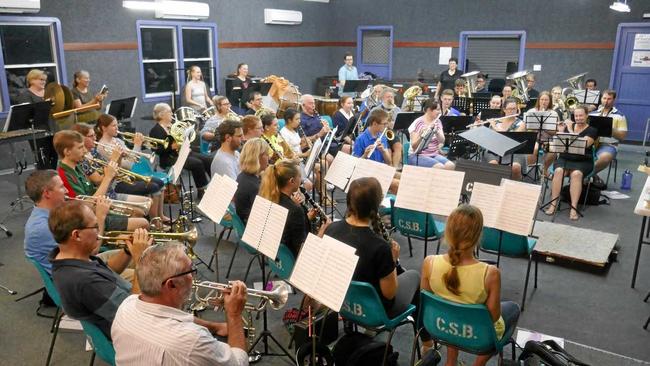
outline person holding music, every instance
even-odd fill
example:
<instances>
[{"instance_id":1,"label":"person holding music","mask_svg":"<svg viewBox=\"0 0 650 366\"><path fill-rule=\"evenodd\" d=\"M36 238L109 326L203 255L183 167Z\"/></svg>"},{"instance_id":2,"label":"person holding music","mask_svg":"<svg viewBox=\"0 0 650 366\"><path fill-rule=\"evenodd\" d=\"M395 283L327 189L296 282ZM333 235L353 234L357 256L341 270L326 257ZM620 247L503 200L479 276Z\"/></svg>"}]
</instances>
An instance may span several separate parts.
<instances>
[{"instance_id":1,"label":"person holding music","mask_svg":"<svg viewBox=\"0 0 650 366\"><path fill-rule=\"evenodd\" d=\"M392 130L394 126L397 116L402 110L394 103L395 95L395 90L391 88L387 87L382 90L381 97L381 104L374 108L371 112L377 109L381 109L388 113L389 121L388 128ZM391 140L387 140L392 154L392 166L398 168L402 161L402 144L399 138L397 136Z\"/></svg>"},{"instance_id":2,"label":"person holding music","mask_svg":"<svg viewBox=\"0 0 650 366\"><path fill-rule=\"evenodd\" d=\"M236 73L233 75L232 88L233 91L237 91L237 93L233 93L230 101L234 107L241 112L237 114L243 114L248 108L246 104L249 102L241 99L243 95L243 91L247 89L251 85L252 81L249 75L249 69L248 64L244 63L239 63L237 67Z\"/></svg>"},{"instance_id":3,"label":"person holding music","mask_svg":"<svg viewBox=\"0 0 650 366\"><path fill-rule=\"evenodd\" d=\"M267 142L260 138L253 138L246 142L243 147L239 158L240 172L237 178L238 185L233 200L237 214L244 224L246 224L255 199L259 191L261 180L261 176L269 165L269 146Z\"/></svg>"},{"instance_id":4,"label":"person holding music","mask_svg":"<svg viewBox=\"0 0 650 366\"><path fill-rule=\"evenodd\" d=\"M50 252L49 259L52 264L52 279L61 299L63 311L73 319L87 321L95 325L110 339L110 329L119 304L132 293L139 293L137 278L138 261L145 249L151 245L151 240L146 229L138 229L128 238L124 240L125 248L105 262L97 256L100 244L98 237L101 221L84 202L72 201L65 203L51 211L48 221L48 225L58 246ZM117 274L124 271L131 262L135 267L136 275L129 283ZM103 214L108 213L108 205L101 205Z\"/></svg>"},{"instance_id":5,"label":"person holding music","mask_svg":"<svg viewBox=\"0 0 650 366\"><path fill-rule=\"evenodd\" d=\"M461 112L452 107L455 95L453 90L449 89L445 89L447 90L442 91L440 96L441 114L443 116L460 116Z\"/></svg>"},{"instance_id":6,"label":"person holding music","mask_svg":"<svg viewBox=\"0 0 650 366\"><path fill-rule=\"evenodd\" d=\"M199 66L193 65L187 69L187 82L184 88L184 95L185 105L191 107L198 113L203 112L208 106L212 106L213 103L210 97L208 88L206 84L203 80L202 72Z\"/></svg>"},{"instance_id":7,"label":"person holding music","mask_svg":"<svg viewBox=\"0 0 650 366\"><path fill-rule=\"evenodd\" d=\"M163 214L164 203L164 198L161 191L164 187L164 182L157 178L151 177L150 182L146 183L140 180L135 180L132 184L124 182L117 183L114 190L118 193L146 196L152 197L151 216L163 218L163 222L167 223L172 220ZM107 114L103 114L98 117L95 127L95 131L98 141L101 145L97 147L97 150L107 161L113 152L108 150L118 149L124 152L129 151L124 141L117 137L119 133L117 120L112 116ZM133 140L133 147L132 151L140 153L144 142L144 136L140 133L135 133ZM124 169L131 170L135 162L131 159L122 158L119 162L120 166Z\"/></svg>"},{"instance_id":8,"label":"person holding music","mask_svg":"<svg viewBox=\"0 0 650 366\"><path fill-rule=\"evenodd\" d=\"M424 115L416 119L408 129L411 137L411 143L408 154L408 164L426 167L443 168L443 169L454 170L455 164L440 153L440 147L444 144L445 138L442 124L439 118L441 112L437 101L433 99L427 99L423 106Z\"/></svg>"},{"instance_id":9,"label":"person holding music","mask_svg":"<svg viewBox=\"0 0 650 366\"><path fill-rule=\"evenodd\" d=\"M458 69L458 59L455 57L450 57L448 64L448 69L441 73L439 79L434 96L435 99L437 99L441 96L441 92L448 89L453 90L455 86L455 81L459 79L463 72L462 70Z\"/></svg>"},{"instance_id":10,"label":"person holding music","mask_svg":"<svg viewBox=\"0 0 650 366\"><path fill-rule=\"evenodd\" d=\"M344 87L347 80L358 80L359 78L357 68L353 65L354 59L352 53L346 52L344 56L344 65L339 68L338 75L338 93L340 97L345 96L354 96L355 92L349 93L343 93Z\"/></svg>"},{"instance_id":11,"label":"person holding music","mask_svg":"<svg viewBox=\"0 0 650 366\"><path fill-rule=\"evenodd\" d=\"M220 138L221 145L213 159L210 170L212 174L226 175L234 180L236 180L239 173L239 152L238 150L241 146L241 140L243 135L241 122L227 119L218 127L217 132Z\"/></svg>"},{"instance_id":12,"label":"person holding music","mask_svg":"<svg viewBox=\"0 0 650 366\"><path fill-rule=\"evenodd\" d=\"M490 128L498 132L522 132L526 130L525 122L518 118L519 110L516 99L512 98L504 99L503 108L504 117L497 119L488 120ZM511 165L512 169L512 180L521 180L522 176L522 166L525 166L526 158L522 155L515 155L511 154L501 157L493 153L488 151L485 155L486 160L491 164Z\"/></svg>"},{"instance_id":13,"label":"person holding music","mask_svg":"<svg viewBox=\"0 0 650 366\"><path fill-rule=\"evenodd\" d=\"M261 120L258 116L252 115L246 115L241 120L243 132L242 143L246 143L249 140L255 138L260 138L263 133L263 126Z\"/></svg>"},{"instance_id":14,"label":"person holding music","mask_svg":"<svg viewBox=\"0 0 650 366\"><path fill-rule=\"evenodd\" d=\"M318 214L318 208L312 208L308 210L302 205L306 199L299 191L302 179L299 165L293 161L287 160L280 160L269 166L265 171L262 177L259 195L289 210L282 236L281 242L288 247L296 258L311 228L311 221L315 219ZM328 216L321 217L321 225L318 229L318 234L321 238L331 222Z\"/></svg>"},{"instance_id":15,"label":"person holding music","mask_svg":"<svg viewBox=\"0 0 650 366\"><path fill-rule=\"evenodd\" d=\"M111 333L115 353L116 365L141 365L145 364L168 365L248 365L247 343L244 333L242 313L247 299L246 285L240 281L233 281L229 289L223 291L223 301L226 323L211 322L198 318L183 310L183 306L192 293L194 277L197 271L187 254L184 246L177 243L163 243L152 246L143 252L136 271L140 294L129 296L122 301L112 322ZM217 340L214 335L227 337L227 343Z\"/></svg>"},{"instance_id":16,"label":"person holding music","mask_svg":"<svg viewBox=\"0 0 650 366\"><path fill-rule=\"evenodd\" d=\"M74 73L73 78L73 86L71 90L73 98L73 107L74 109L97 104L97 107L89 111L77 114L76 120L80 122L94 122L100 114L103 101L108 93L108 89L101 89L97 94L92 94L89 89L90 79L89 71L81 70Z\"/></svg>"},{"instance_id":17,"label":"person holding music","mask_svg":"<svg viewBox=\"0 0 650 366\"><path fill-rule=\"evenodd\" d=\"M170 135L170 131L173 121L173 117L171 107L165 103L157 103L153 109L153 118L157 123L150 129L149 136L161 140L165 140L169 142L166 147L159 144L154 151L159 157L159 164L161 168L167 169L173 166L178 158L178 153L181 146ZM198 152L190 151L183 168L190 171L197 189L197 199L201 199L209 182L210 175L210 168L212 161L212 157Z\"/></svg>"},{"instance_id":18,"label":"person holding music","mask_svg":"<svg viewBox=\"0 0 650 366\"><path fill-rule=\"evenodd\" d=\"M555 110L552 100L552 95L547 91L542 91L538 97L535 107L525 113L545 112L549 112L550 116L549 118L559 122L560 121L560 117ZM543 172L546 172L554 160L556 154L544 153ZM536 141L533 154L527 156L527 162L529 166L535 164L538 158L539 145ZM548 141L550 134L548 131L541 131L541 135L538 136L538 141Z\"/></svg>"},{"instance_id":19,"label":"person holding music","mask_svg":"<svg viewBox=\"0 0 650 366\"><path fill-rule=\"evenodd\" d=\"M342 96L338 102L339 109L334 114L332 118L333 124L334 127L338 127L336 138L341 140L343 144L341 148L342 151L348 154L351 152L351 146L353 142L349 136L343 136L349 123L356 123L353 110L354 106L354 101L352 97L348 96Z\"/></svg>"},{"instance_id":20,"label":"person holding music","mask_svg":"<svg viewBox=\"0 0 650 366\"><path fill-rule=\"evenodd\" d=\"M493 322L497 337L501 338L512 333L517 324L520 313L519 306L513 301L501 301L501 276L499 268L478 260L474 254L479 243L483 229L483 216L480 210L474 206L468 205L461 205L450 214L447 220L444 237L449 247L447 254L426 256L422 266L421 289L435 294L449 301L462 304L485 304ZM456 365L458 356L459 350L452 346L447 346L447 359L445 365ZM477 355L474 365L485 365L493 354ZM433 347L433 342L423 340L423 351Z\"/></svg>"},{"instance_id":21,"label":"person holding music","mask_svg":"<svg viewBox=\"0 0 650 366\"><path fill-rule=\"evenodd\" d=\"M86 177L79 164L85 159L86 150L84 142L84 138L79 132L68 130L63 130L56 133L54 137L54 143L55 149L59 155L59 159L57 171L67 190L67 195L72 198L81 195L97 197L105 197L117 173L117 154L113 156L103 168L103 177L101 183L96 187ZM147 228L149 224L147 219L140 217L130 217L111 214L106 217L106 227L112 230L134 230L137 228Z\"/></svg>"},{"instance_id":22,"label":"person holding music","mask_svg":"<svg viewBox=\"0 0 650 366\"><path fill-rule=\"evenodd\" d=\"M593 116L612 117L612 137L601 137L599 141L599 146L597 152L597 159L595 169L597 173L605 169L617 155L617 150L619 142L625 139L628 130L626 117L614 106L617 94L615 90L609 89L602 91L601 98L601 103L599 109L589 114Z\"/></svg>"},{"instance_id":23,"label":"person holding music","mask_svg":"<svg viewBox=\"0 0 650 366\"><path fill-rule=\"evenodd\" d=\"M557 206L563 181L565 176L570 176L570 188L571 208L569 218L574 221L579 219L579 214L576 210L583 186L583 178L592 171L594 167L592 155L589 151L597 138L597 129L587 124L588 114L588 109L585 105L580 105L575 108L573 113L575 121L567 120L562 123L558 124L558 132L564 132L574 134L580 137L585 137L587 141L587 150L584 155L580 155L564 153L560 154L556 162L556 167L553 174L551 196L552 200L545 212L548 215L554 215Z\"/></svg>"}]
</instances>

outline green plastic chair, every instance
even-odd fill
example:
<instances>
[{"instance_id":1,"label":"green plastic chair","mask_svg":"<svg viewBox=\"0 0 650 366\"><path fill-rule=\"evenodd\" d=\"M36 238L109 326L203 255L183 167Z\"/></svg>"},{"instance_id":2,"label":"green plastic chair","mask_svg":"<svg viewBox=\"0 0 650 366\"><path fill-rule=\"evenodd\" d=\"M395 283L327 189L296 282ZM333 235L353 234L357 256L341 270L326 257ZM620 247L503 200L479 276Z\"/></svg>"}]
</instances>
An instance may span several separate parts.
<instances>
[{"instance_id":1,"label":"green plastic chair","mask_svg":"<svg viewBox=\"0 0 650 366\"><path fill-rule=\"evenodd\" d=\"M284 244L280 244L277 254L276 259L273 261L268 258L266 259L269 266L271 272L276 274L279 278L285 281L289 279L294 268L296 259L290 249Z\"/></svg>"},{"instance_id":2,"label":"green plastic chair","mask_svg":"<svg viewBox=\"0 0 650 366\"><path fill-rule=\"evenodd\" d=\"M90 365L94 364L95 355L99 356L100 359L110 365L115 365L115 351L112 343L97 326L86 321L81 321L82 328L92 344L94 351L91 358Z\"/></svg>"},{"instance_id":3,"label":"green plastic chair","mask_svg":"<svg viewBox=\"0 0 650 366\"><path fill-rule=\"evenodd\" d=\"M333 129L334 128L333 123L331 116L327 115L322 115L324 116L320 116L321 118L327 121L330 128L331 129Z\"/></svg>"},{"instance_id":4,"label":"green plastic chair","mask_svg":"<svg viewBox=\"0 0 650 366\"><path fill-rule=\"evenodd\" d=\"M404 141L403 143L403 147L402 162L403 166L408 165L408 155L410 147L410 141Z\"/></svg>"},{"instance_id":5,"label":"green plastic chair","mask_svg":"<svg viewBox=\"0 0 650 366\"><path fill-rule=\"evenodd\" d=\"M394 207L392 213L391 222L393 227L403 235L407 237L409 248L409 253L412 258L412 238L418 239L424 241L424 258L427 254L428 242L431 240L438 240L436 252L437 255L439 252L442 238L444 234L445 227L445 223L434 219L433 215L417 211L410 210L402 208Z\"/></svg>"},{"instance_id":6,"label":"green plastic chair","mask_svg":"<svg viewBox=\"0 0 650 366\"><path fill-rule=\"evenodd\" d=\"M285 119L278 119L278 131L282 129L286 124L286 123Z\"/></svg>"},{"instance_id":7,"label":"green plastic chair","mask_svg":"<svg viewBox=\"0 0 650 366\"><path fill-rule=\"evenodd\" d=\"M411 316L415 311L415 305L409 305L405 311L393 318L389 318L386 312L377 292L373 286L365 282L351 281L343 304L339 313L344 319L368 329L378 332L389 331L389 336L387 340L383 358L383 364L385 364L388 353L389 346L396 329L402 325L411 324L413 327L414 336L417 332L417 326Z\"/></svg>"},{"instance_id":8,"label":"green plastic chair","mask_svg":"<svg viewBox=\"0 0 650 366\"><path fill-rule=\"evenodd\" d=\"M38 261L31 257L25 256L25 258L35 266L44 284L45 290L57 307L50 332L53 333L46 362L46 366L50 364L52 353L58 333L59 327L63 314L64 316L61 305L61 299L50 275Z\"/></svg>"},{"instance_id":9,"label":"green plastic chair","mask_svg":"<svg viewBox=\"0 0 650 366\"><path fill-rule=\"evenodd\" d=\"M172 181L171 176L171 171L165 172L155 171L151 165L149 161L142 157L141 157L139 161L133 164L131 171L137 174L154 177L162 180L164 184L168 184Z\"/></svg>"},{"instance_id":10,"label":"green plastic chair","mask_svg":"<svg viewBox=\"0 0 650 366\"><path fill-rule=\"evenodd\" d=\"M521 304L521 311L524 311L530 273L532 258L532 254L538 239L505 232L492 228L484 227L479 248L481 251L492 254L497 255L497 268L499 265L501 255L516 258L527 258L528 262L525 280L523 296ZM534 288L537 289L538 261L535 259Z\"/></svg>"},{"instance_id":11,"label":"green plastic chair","mask_svg":"<svg viewBox=\"0 0 650 366\"><path fill-rule=\"evenodd\" d=\"M497 354L502 358L502 351L505 345L511 342L513 359L515 354L515 344L512 338L516 326L507 329L502 338L498 340L490 314L485 304L461 304L446 300L426 290L421 290L419 313L419 320L421 324L430 334L435 342L452 346L469 353L480 355L488 354L492 355Z\"/></svg>"}]
</instances>

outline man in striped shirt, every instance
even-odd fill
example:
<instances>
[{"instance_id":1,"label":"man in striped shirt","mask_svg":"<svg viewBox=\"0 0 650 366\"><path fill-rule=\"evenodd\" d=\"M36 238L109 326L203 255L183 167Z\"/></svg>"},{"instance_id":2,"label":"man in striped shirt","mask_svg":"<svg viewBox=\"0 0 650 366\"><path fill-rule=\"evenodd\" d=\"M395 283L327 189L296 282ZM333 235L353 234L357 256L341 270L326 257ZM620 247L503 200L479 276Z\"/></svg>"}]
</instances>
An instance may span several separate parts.
<instances>
[{"instance_id":1,"label":"man in striped shirt","mask_svg":"<svg viewBox=\"0 0 650 366\"><path fill-rule=\"evenodd\" d=\"M224 295L224 307L227 324L210 322L196 318L192 314L182 311L181 308L192 292L193 276L196 270L186 253L183 245L175 243L163 243L151 247L142 254L136 272L141 294L127 297L119 307L112 326L111 333L116 354L116 365L225 365L231 366L249 365L243 328L242 313L246 300L246 285L240 281L235 281L230 291ZM226 344L213 338L212 334L229 337Z\"/></svg>"}]
</instances>

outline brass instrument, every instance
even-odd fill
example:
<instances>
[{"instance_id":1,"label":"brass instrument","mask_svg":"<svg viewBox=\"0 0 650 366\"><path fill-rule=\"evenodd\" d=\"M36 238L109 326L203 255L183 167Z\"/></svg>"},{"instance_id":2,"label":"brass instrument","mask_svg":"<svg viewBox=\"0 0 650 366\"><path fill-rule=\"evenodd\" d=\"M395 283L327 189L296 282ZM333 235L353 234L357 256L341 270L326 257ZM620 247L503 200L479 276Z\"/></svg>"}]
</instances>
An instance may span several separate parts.
<instances>
[{"instance_id":1,"label":"brass instrument","mask_svg":"<svg viewBox=\"0 0 650 366\"><path fill-rule=\"evenodd\" d=\"M583 90L584 88L584 82L585 76L589 73L585 72L571 77L565 80L571 87L572 88L578 90Z\"/></svg>"},{"instance_id":2,"label":"brass instrument","mask_svg":"<svg viewBox=\"0 0 650 366\"><path fill-rule=\"evenodd\" d=\"M523 103L519 103L522 104L526 103L531 100L527 93L527 81L526 77L531 73L527 70L517 72L506 77L507 80L512 80L517 91L518 96ZM514 95L514 89L513 91L513 97Z\"/></svg>"},{"instance_id":3,"label":"brass instrument","mask_svg":"<svg viewBox=\"0 0 650 366\"><path fill-rule=\"evenodd\" d=\"M418 96L422 95L422 89L419 85L414 85L410 87L403 93L403 97L406 99L407 103L405 107L404 106L404 111L414 111L415 105L415 101Z\"/></svg>"},{"instance_id":4,"label":"brass instrument","mask_svg":"<svg viewBox=\"0 0 650 366\"><path fill-rule=\"evenodd\" d=\"M520 115L518 114L511 114L513 115L508 115L500 117L495 118L491 118L484 121L472 123L464 127L468 128L480 126L484 125L484 124L493 122L509 118L517 117Z\"/></svg>"},{"instance_id":5,"label":"brass instrument","mask_svg":"<svg viewBox=\"0 0 650 366\"><path fill-rule=\"evenodd\" d=\"M464 79L465 80L466 92L466 97L471 98L473 93L475 93L477 89L477 82L478 76L480 73L480 71L473 71L461 75L460 77Z\"/></svg>"},{"instance_id":6,"label":"brass instrument","mask_svg":"<svg viewBox=\"0 0 650 366\"><path fill-rule=\"evenodd\" d=\"M155 159L155 154L149 154L132 150L126 149L124 153L126 159L134 163L139 161L141 157L142 157L149 161L153 166ZM100 142L94 141L95 145L102 148L106 153L110 155L117 146L105 144Z\"/></svg>"},{"instance_id":7,"label":"brass instrument","mask_svg":"<svg viewBox=\"0 0 650 366\"><path fill-rule=\"evenodd\" d=\"M195 258L195 254L193 248L198 240L198 232L195 226L191 228L191 229L185 232L176 232L172 233L162 232L148 232L149 236L153 238L155 242L163 242L177 240L186 243L188 251L188 255L192 258ZM126 248L124 241L129 239L133 235L134 231L108 231L98 237L98 239L103 240L103 245L110 247L121 248Z\"/></svg>"},{"instance_id":8,"label":"brass instrument","mask_svg":"<svg viewBox=\"0 0 650 366\"><path fill-rule=\"evenodd\" d=\"M368 154L366 158L369 158L374 152L377 147L381 142L382 137L386 136L386 139L392 141L395 137L395 136L394 132L386 127L382 132L377 138L372 146L374 146L373 147Z\"/></svg>"},{"instance_id":9,"label":"brass instrument","mask_svg":"<svg viewBox=\"0 0 650 366\"><path fill-rule=\"evenodd\" d=\"M230 120L241 121L243 117L234 112L230 107L224 119L225 120Z\"/></svg>"},{"instance_id":10,"label":"brass instrument","mask_svg":"<svg viewBox=\"0 0 650 366\"><path fill-rule=\"evenodd\" d=\"M262 118L262 116L266 114L270 114L274 115L277 113L272 110L271 109L264 106L263 106L258 110L256 111L254 115L257 117Z\"/></svg>"},{"instance_id":11,"label":"brass instrument","mask_svg":"<svg viewBox=\"0 0 650 366\"><path fill-rule=\"evenodd\" d=\"M113 214L125 216L132 216L135 210L138 209L142 210L145 214L149 211L151 204L151 199L143 202L133 202L109 199L108 200L110 203L110 208L109 212ZM64 196L66 200L74 200L88 203L95 206L97 202L97 197L84 195L78 195L75 197Z\"/></svg>"},{"instance_id":12,"label":"brass instrument","mask_svg":"<svg viewBox=\"0 0 650 366\"><path fill-rule=\"evenodd\" d=\"M224 292L231 289L232 285L208 281L194 281L193 285L195 302L190 306L192 310L204 308L208 306L212 306L217 310L222 308L224 296ZM267 305L276 310L280 310L285 306L288 299L289 289L285 283L282 283L272 291L267 291L251 289L247 289L247 296L261 299L257 305L249 303L246 304L245 309L249 311L253 311L258 312L263 310ZM205 290L209 292L203 296L198 292Z\"/></svg>"},{"instance_id":13,"label":"brass instrument","mask_svg":"<svg viewBox=\"0 0 650 366\"><path fill-rule=\"evenodd\" d=\"M134 184L136 180L141 180L148 184L151 180L151 177L138 174L126 169L117 166L117 171L115 179L121 182L129 184ZM108 162L101 159L91 157L86 159L90 162L92 168L96 170L103 170L104 167L108 165Z\"/></svg>"},{"instance_id":14,"label":"brass instrument","mask_svg":"<svg viewBox=\"0 0 650 366\"><path fill-rule=\"evenodd\" d=\"M158 139L146 136L143 135L144 145L148 148L154 150L161 146L166 149L169 143L166 139ZM121 131L117 133L122 136L122 139L128 142L133 143L134 138L136 133L126 132L121 132Z\"/></svg>"},{"instance_id":15,"label":"brass instrument","mask_svg":"<svg viewBox=\"0 0 650 366\"><path fill-rule=\"evenodd\" d=\"M579 100L574 95L576 91L584 90L584 80L586 73L582 73L571 77L565 80L571 87L563 88L562 93L561 101L563 105L563 110L565 113L567 118L572 114L575 107L579 104Z\"/></svg>"},{"instance_id":16,"label":"brass instrument","mask_svg":"<svg viewBox=\"0 0 650 366\"><path fill-rule=\"evenodd\" d=\"M191 122L174 119L174 123L170 126L170 135L178 144L182 144L186 137L191 143L196 139L196 135L195 126Z\"/></svg>"}]
</instances>

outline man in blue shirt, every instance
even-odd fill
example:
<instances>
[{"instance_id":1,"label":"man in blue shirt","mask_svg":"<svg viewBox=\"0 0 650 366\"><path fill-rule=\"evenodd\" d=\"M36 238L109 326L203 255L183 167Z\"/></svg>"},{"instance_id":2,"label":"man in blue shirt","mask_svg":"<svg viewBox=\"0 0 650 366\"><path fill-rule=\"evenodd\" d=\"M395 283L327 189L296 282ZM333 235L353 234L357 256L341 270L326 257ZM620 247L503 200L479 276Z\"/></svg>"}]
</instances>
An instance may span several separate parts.
<instances>
[{"instance_id":1,"label":"man in blue shirt","mask_svg":"<svg viewBox=\"0 0 650 366\"><path fill-rule=\"evenodd\" d=\"M357 69L353 64L353 56L351 53L347 52L344 57L345 64L340 68L338 72L339 90L339 96L354 96L355 93L343 93L344 85L347 80L359 80Z\"/></svg>"},{"instance_id":2,"label":"man in blue shirt","mask_svg":"<svg viewBox=\"0 0 650 366\"><path fill-rule=\"evenodd\" d=\"M379 143L375 146L377 139L382 132L388 125L388 113L381 109L374 109L370 114L368 118L368 124L366 130L355 140L353 155L357 157L365 158L390 165L392 165L392 154L385 136L381 136L381 143Z\"/></svg>"}]
</instances>

